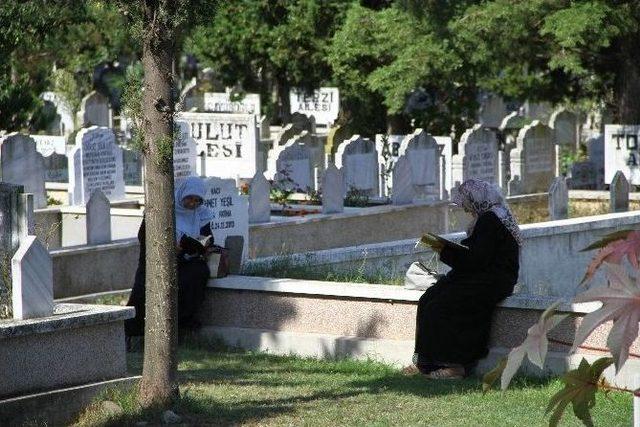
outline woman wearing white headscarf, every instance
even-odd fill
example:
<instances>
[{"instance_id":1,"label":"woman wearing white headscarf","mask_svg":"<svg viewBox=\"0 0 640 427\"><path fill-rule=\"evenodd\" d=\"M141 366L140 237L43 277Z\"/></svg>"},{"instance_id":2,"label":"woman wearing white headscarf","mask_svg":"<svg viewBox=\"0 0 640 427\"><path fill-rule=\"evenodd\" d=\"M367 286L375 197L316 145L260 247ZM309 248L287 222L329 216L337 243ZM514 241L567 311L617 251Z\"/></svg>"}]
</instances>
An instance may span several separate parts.
<instances>
[{"instance_id":1,"label":"woman wearing white headscarf","mask_svg":"<svg viewBox=\"0 0 640 427\"><path fill-rule=\"evenodd\" d=\"M499 188L482 180L472 179L466 181L458 187L453 201L474 217L467 230L467 238L460 243L469 249L446 246L438 242L432 242L431 247L438 252L441 260L453 269L424 293L418 304L414 361L420 371L432 379L460 378L469 374L480 358L486 357L492 315L497 303L511 294L518 277L519 263L519 249L521 241L518 225L506 204Z\"/></svg>"},{"instance_id":2,"label":"woman wearing white headscarf","mask_svg":"<svg viewBox=\"0 0 640 427\"><path fill-rule=\"evenodd\" d=\"M204 290L209 277L209 270L206 262L203 257L202 246L195 240L200 236L211 235L210 222L212 218L212 213L203 203L205 196L205 188L201 179L197 177L190 177L183 181L176 189L175 196L176 241L178 254L178 320L180 329L197 327L196 313L204 297ZM127 305L136 307L136 318L125 320L125 332L127 336L139 336L144 335L145 301L145 257L146 253L145 238L145 224L144 218L138 233L138 238L140 245L140 255L133 288Z\"/></svg>"}]
</instances>

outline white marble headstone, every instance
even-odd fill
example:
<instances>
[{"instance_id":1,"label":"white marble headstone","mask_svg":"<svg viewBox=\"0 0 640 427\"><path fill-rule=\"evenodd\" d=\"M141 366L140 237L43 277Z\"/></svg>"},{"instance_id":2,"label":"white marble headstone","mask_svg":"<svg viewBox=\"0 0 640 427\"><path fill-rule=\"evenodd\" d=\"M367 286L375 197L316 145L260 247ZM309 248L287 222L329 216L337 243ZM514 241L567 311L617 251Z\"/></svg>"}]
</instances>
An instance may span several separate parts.
<instances>
[{"instance_id":1,"label":"white marble headstone","mask_svg":"<svg viewBox=\"0 0 640 427\"><path fill-rule=\"evenodd\" d=\"M322 186L322 210L324 214L339 213L344 211L344 181L342 171L338 170L333 163L329 163L323 177Z\"/></svg>"},{"instance_id":2,"label":"white marble headstone","mask_svg":"<svg viewBox=\"0 0 640 427\"><path fill-rule=\"evenodd\" d=\"M55 152L56 153L62 155L66 155L66 139L64 136L44 135L30 135L32 139L36 142L36 147L37 151L45 157L49 156Z\"/></svg>"},{"instance_id":3,"label":"white marble headstone","mask_svg":"<svg viewBox=\"0 0 640 427\"><path fill-rule=\"evenodd\" d=\"M231 100L231 93L227 92L204 92L204 110L209 112L224 113L235 113L254 114L259 121L261 108L260 95L252 93L247 93L239 99L235 100Z\"/></svg>"},{"instance_id":4,"label":"white marble headstone","mask_svg":"<svg viewBox=\"0 0 640 427\"><path fill-rule=\"evenodd\" d=\"M45 208L47 204L45 186L45 175L44 158L36 149L36 144L34 140L28 136L17 133L11 133L0 140L0 165L1 181L24 186L24 191L34 195L35 208Z\"/></svg>"},{"instance_id":5,"label":"white marble headstone","mask_svg":"<svg viewBox=\"0 0 640 427\"><path fill-rule=\"evenodd\" d=\"M621 171L625 176L631 185L640 185L640 125L605 125L604 147L605 183L610 184L617 171Z\"/></svg>"},{"instance_id":6,"label":"white marble headstone","mask_svg":"<svg viewBox=\"0 0 640 427\"><path fill-rule=\"evenodd\" d=\"M549 126L554 130L555 142L559 145L571 150L573 152L578 148L578 117L573 113L564 109L561 109L554 112L549 119Z\"/></svg>"},{"instance_id":7,"label":"white marble headstone","mask_svg":"<svg viewBox=\"0 0 640 427\"><path fill-rule=\"evenodd\" d=\"M440 158L443 149L432 136L422 129L417 129L411 134L406 136L402 143L399 151L401 155L406 155L411 167L412 182L414 186L415 196L415 200L436 200L440 198L442 187L441 183L442 173L442 163Z\"/></svg>"},{"instance_id":8,"label":"white marble headstone","mask_svg":"<svg viewBox=\"0 0 640 427\"><path fill-rule=\"evenodd\" d=\"M569 197L567 184L565 177L555 177L549 190L549 214L551 220L559 220L568 218L568 213Z\"/></svg>"},{"instance_id":9,"label":"white marble headstone","mask_svg":"<svg viewBox=\"0 0 640 427\"><path fill-rule=\"evenodd\" d=\"M92 245L107 243L111 242L111 223L110 202L106 196L97 188L92 194L86 205L86 226L87 244Z\"/></svg>"},{"instance_id":10,"label":"white marble headstone","mask_svg":"<svg viewBox=\"0 0 640 427\"><path fill-rule=\"evenodd\" d=\"M296 144L291 141L291 145L288 144L280 149L275 160L275 172L274 179L283 183L285 187L305 191L308 189L315 189L312 161L312 154L310 148L302 144ZM284 183L286 179L290 179L291 183Z\"/></svg>"},{"instance_id":11,"label":"white marble headstone","mask_svg":"<svg viewBox=\"0 0 640 427\"><path fill-rule=\"evenodd\" d=\"M341 143L336 151L335 162L336 167L342 171L344 178L347 191L353 189L366 192L370 196L376 196L378 191L378 154L374 142L355 134L353 137Z\"/></svg>"},{"instance_id":12,"label":"white marble headstone","mask_svg":"<svg viewBox=\"0 0 640 427\"><path fill-rule=\"evenodd\" d=\"M595 172L595 179L596 189L601 189L604 187L605 167L605 161L604 138L603 134L587 139L587 153L588 161L593 165Z\"/></svg>"},{"instance_id":13,"label":"white marble headstone","mask_svg":"<svg viewBox=\"0 0 640 427\"><path fill-rule=\"evenodd\" d=\"M240 195L236 187L236 183L234 179L225 179L214 177L204 178L205 192L205 198L203 204L213 211L214 216L211 222L211 228L214 238L216 244L223 245L228 236L242 236L244 239L243 256L243 260L247 258L248 254L249 234L249 216L247 196Z\"/></svg>"},{"instance_id":14,"label":"white marble headstone","mask_svg":"<svg viewBox=\"0 0 640 427\"><path fill-rule=\"evenodd\" d=\"M391 195L392 203L395 205L403 205L412 203L415 195L414 187L412 180L411 164L406 156L399 157L394 166L393 173L393 186Z\"/></svg>"},{"instance_id":15,"label":"white marble headstone","mask_svg":"<svg viewBox=\"0 0 640 427\"><path fill-rule=\"evenodd\" d=\"M270 204L270 194L271 186L262 172L257 172L251 182L249 193L249 223L261 223L270 221L270 213L271 209Z\"/></svg>"},{"instance_id":16,"label":"white marble headstone","mask_svg":"<svg viewBox=\"0 0 640 427\"><path fill-rule=\"evenodd\" d=\"M12 259L12 281L13 291L12 295L13 317L19 320L49 316L53 314L53 271L51 258L46 248L39 242L35 236L27 236L20 245Z\"/></svg>"},{"instance_id":17,"label":"white marble headstone","mask_svg":"<svg viewBox=\"0 0 640 427\"><path fill-rule=\"evenodd\" d=\"M178 132L173 148L174 179L176 183L191 176L197 176L196 169L197 149L195 141L191 136L190 127L188 122L176 119L176 125Z\"/></svg>"},{"instance_id":18,"label":"white marble headstone","mask_svg":"<svg viewBox=\"0 0 640 427\"><path fill-rule=\"evenodd\" d=\"M303 90L294 88L290 92L290 112L293 113L299 112L308 116L315 116L316 123L329 126L337 119L340 106L340 102L339 89L334 87L322 87L315 90L312 94L308 94Z\"/></svg>"},{"instance_id":19,"label":"white marble headstone","mask_svg":"<svg viewBox=\"0 0 640 427\"><path fill-rule=\"evenodd\" d=\"M198 154L204 153L206 175L216 176L226 178L238 178L251 179L258 170L258 135L256 131L256 116L252 114L211 113L195 113L190 112L176 114L176 123L186 123L190 133L190 137L195 140Z\"/></svg>"},{"instance_id":20,"label":"white marble headstone","mask_svg":"<svg viewBox=\"0 0 640 427\"><path fill-rule=\"evenodd\" d=\"M93 126L81 130L76 136L76 145L70 154L69 163L69 183L70 203L77 205L82 205L86 204L91 194L97 189L101 190L108 199L112 201L125 199L122 149L116 144L114 132L110 128Z\"/></svg>"},{"instance_id":21,"label":"white marble headstone","mask_svg":"<svg viewBox=\"0 0 640 427\"><path fill-rule=\"evenodd\" d=\"M480 179L487 182L494 183L498 182L499 169L498 158L498 142L496 132L486 128L479 124L475 124L472 128L466 130L462 136L458 148L459 154L454 156L452 168L454 173L454 184L457 185L471 178Z\"/></svg>"},{"instance_id":22,"label":"white marble headstone","mask_svg":"<svg viewBox=\"0 0 640 427\"><path fill-rule=\"evenodd\" d=\"M519 181L517 188L525 194L547 191L555 175L556 167L556 151L552 129L536 120L520 130L516 141L517 147L510 152L510 160L511 180Z\"/></svg>"},{"instance_id":23,"label":"white marble headstone","mask_svg":"<svg viewBox=\"0 0 640 427\"><path fill-rule=\"evenodd\" d=\"M392 180L392 175L393 168L399 156L399 151L400 145L405 136L406 135L390 135L376 134L375 141L376 150L378 155L378 161L380 177L380 190L379 192L381 196L388 197L391 193L391 189L393 185Z\"/></svg>"},{"instance_id":24,"label":"white marble headstone","mask_svg":"<svg viewBox=\"0 0 640 427\"><path fill-rule=\"evenodd\" d=\"M78 113L78 121L80 126L93 126L112 127L112 112L109 104L109 100L102 94L96 91L92 91L83 98L81 102L80 109Z\"/></svg>"}]
</instances>

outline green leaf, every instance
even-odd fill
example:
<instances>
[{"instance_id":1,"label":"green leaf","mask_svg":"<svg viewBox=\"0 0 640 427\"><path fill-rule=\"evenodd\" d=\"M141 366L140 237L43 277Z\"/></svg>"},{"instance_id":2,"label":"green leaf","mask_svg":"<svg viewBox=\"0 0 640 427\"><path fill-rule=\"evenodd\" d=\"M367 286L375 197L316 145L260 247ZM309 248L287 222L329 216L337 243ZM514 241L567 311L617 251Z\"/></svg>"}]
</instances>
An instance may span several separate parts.
<instances>
[{"instance_id":1,"label":"green leaf","mask_svg":"<svg viewBox=\"0 0 640 427\"><path fill-rule=\"evenodd\" d=\"M593 422L591 417L590 410L595 404L595 394L601 384L600 377L603 371L613 363L613 358L606 357L598 359L591 365L583 358L577 368L569 371L561 378L566 386L551 398L546 409L545 413L552 412L549 422L549 426L556 426L561 418L567 405L571 403L575 415L579 419L587 426L592 426Z\"/></svg>"},{"instance_id":2,"label":"green leaf","mask_svg":"<svg viewBox=\"0 0 640 427\"><path fill-rule=\"evenodd\" d=\"M497 365L490 371L486 373L483 377L482 381L482 385L483 395L487 393L493 386L497 380L502 374L506 366L507 362L507 357L501 359Z\"/></svg>"}]
</instances>

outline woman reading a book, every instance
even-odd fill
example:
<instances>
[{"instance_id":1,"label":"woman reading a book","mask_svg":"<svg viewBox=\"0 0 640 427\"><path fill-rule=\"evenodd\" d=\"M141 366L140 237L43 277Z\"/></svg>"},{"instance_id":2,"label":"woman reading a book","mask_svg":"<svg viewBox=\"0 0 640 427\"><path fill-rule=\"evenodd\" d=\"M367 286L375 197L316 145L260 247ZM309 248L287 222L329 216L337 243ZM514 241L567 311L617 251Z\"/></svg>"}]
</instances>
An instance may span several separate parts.
<instances>
[{"instance_id":1,"label":"woman reading a book","mask_svg":"<svg viewBox=\"0 0 640 427\"><path fill-rule=\"evenodd\" d=\"M473 216L467 231L467 238L460 243L464 246L448 244L442 239L426 238L426 243L439 253L440 260L453 268L422 295L418 303L414 363L419 370L428 377L434 379L461 378L469 374L480 358L486 357L492 315L497 303L511 294L518 277L520 236L518 225L506 204L499 188L482 180L472 179L460 184L453 201Z\"/></svg>"},{"instance_id":2,"label":"woman reading a book","mask_svg":"<svg viewBox=\"0 0 640 427\"><path fill-rule=\"evenodd\" d=\"M203 238L212 234L209 224L212 217L211 211L203 205L205 190L202 180L197 177L190 177L181 183L175 191L175 204L178 281L178 319L179 327L185 329L197 327L195 315L204 297L204 290L209 277L209 269L203 256L212 240ZM145 222L143 218L138 234L138 238L140 245L140 254L133 288L127 305L136 307L136 312L135 318L125 321L125 332L128 337L144 335L145 301Z\"/></svg>"}]
</instances>

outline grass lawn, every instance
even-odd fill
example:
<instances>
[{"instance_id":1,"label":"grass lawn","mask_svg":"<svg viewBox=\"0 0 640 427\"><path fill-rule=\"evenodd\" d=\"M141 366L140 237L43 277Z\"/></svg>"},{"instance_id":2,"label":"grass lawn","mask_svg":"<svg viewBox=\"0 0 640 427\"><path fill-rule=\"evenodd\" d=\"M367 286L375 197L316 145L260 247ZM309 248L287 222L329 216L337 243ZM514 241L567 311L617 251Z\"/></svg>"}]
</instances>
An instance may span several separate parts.
<instances>
[{"instance_id":1,"label":"grass lawn","mask_svg":"<svg viewBox=\"0 0 640 427\"><path fill-rule=\"evenodd\" d=\"M550 397L562 387L559 380L517 379L506 393L495 391L483 396L479 380L474 378L440 382L426 380L419 376L404 376L398 370L379 363L348 360L331 361L277 356L244 352L220 351L193 344L187 347L182 346L179 354L180 387L182 398L174 409L182 418L183 425L300 425L319 426L356 425L516 426L545 426L548 422L544 410ZM161 423L159 413L140 411L133 393L111 391L101 398L116 401L125 411L119 416L105 416L98 402L80 418L78 425L134 425L142 420L154 425ZM632 400L630 394L612 393L607 397L600 393L593 411L595 426L630 426L632 418ZM141 372L142 355L134 353L130 358L130 366L133 373ZM581 425L569 408L560 425Z\"/></svg>"}]
</instances>

